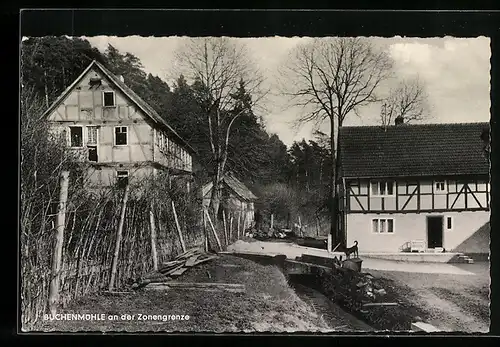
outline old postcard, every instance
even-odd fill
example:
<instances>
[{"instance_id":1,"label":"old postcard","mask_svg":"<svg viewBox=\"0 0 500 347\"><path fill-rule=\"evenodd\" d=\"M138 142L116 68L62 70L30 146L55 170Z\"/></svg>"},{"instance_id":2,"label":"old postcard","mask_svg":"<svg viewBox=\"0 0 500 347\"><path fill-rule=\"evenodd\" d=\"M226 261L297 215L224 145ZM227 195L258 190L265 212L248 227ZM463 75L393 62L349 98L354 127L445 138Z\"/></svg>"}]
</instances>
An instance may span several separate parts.
<instances>
[{"instance_id":1,"label":"old postcard","mask_svg":"<svg viewBox=\"0 0 500 347\"><path fill-rule=\"evenodd\" d=\"M60 36L56 37L24 37L21 44L21 193L20 226L21 316L23 332L76 331L139 332L346 332L403 331L487 333L489 329L490 179L490 40L486 37L469 38L341 37L222 37Z\"/></svg>"}]
</instances>

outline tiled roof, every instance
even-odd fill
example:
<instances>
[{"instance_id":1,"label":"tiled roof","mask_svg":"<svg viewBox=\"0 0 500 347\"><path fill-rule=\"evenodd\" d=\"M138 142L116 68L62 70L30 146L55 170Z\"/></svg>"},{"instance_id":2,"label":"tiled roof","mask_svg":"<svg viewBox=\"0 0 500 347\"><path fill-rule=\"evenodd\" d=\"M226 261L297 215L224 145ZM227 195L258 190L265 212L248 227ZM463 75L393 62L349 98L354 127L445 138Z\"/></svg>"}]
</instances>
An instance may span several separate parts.
<instances>
[{"instance_id":1,"label":"tiled roof","mask_svg":"<svg viewBox=\"0 0 500 347\"><path fill-rule=\"evenodd\" d=\"M341 169L343 177L386 177L419 176L474 175L489 175L489 162L484 154L484 143L481 136L485 129L489 130L489 123L458 123L456 124L443 124L395 125L384 128L379 126L342 127L339 132Z\"/></svg>"},{"instance_id":2,"label":"tiled roof","mask_svg":"<svg viewBox=\"0 0 500 347\"><path fill-rule=\"evenodd\" d=\"M243 199L250 201L258 199L243 183L230 174L226 174L222 179L225 184L239 196ZM204 197L210 192L214 183L210 182L203 186L202 192Z\"/></svg>"}]
</instances>

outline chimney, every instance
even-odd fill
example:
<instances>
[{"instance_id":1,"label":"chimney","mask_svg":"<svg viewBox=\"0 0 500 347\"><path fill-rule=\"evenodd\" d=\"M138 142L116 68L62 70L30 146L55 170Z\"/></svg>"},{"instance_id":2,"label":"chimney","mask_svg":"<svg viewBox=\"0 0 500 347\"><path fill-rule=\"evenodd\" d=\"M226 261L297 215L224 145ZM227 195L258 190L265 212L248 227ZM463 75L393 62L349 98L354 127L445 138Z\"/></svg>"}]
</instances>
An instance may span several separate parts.
<instances>
[{"instance_id":1,"label":"chimney","mask_svg":"<svg viewBox=\"0 0 500 347\"><path fill-rule=\"evenodd\" d=\"M395 125L400 125L404 124L404 118L403 116L399 116L395 118Z\"/></svg>"},{"instance_id":2,"label":"chimney","mask_svg":"<svg viewBox=\"0 0 500 347\"><path fill-rule=\"evenodd\" d=\"M124 83L125 83L123 75L119 75L118 77L121 82Z\"/></svg>"}]
</instances>

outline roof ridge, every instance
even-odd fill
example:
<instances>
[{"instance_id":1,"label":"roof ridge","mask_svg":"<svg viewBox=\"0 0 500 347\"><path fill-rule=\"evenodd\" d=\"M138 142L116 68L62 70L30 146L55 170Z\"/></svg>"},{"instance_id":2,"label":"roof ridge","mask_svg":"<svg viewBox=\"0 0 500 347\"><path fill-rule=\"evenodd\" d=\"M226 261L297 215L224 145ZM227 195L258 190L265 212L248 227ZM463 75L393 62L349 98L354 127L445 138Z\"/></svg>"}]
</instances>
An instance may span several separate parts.
<instances>
[{"instance_id":1,"label":"roof ridge","mask_svg":"<svg viewBox=\"0 0 500 347\"><path fill-rule=\"evenodd\" d=\"M447 126L454 126L467 125L471 125L490 124L490 121L485 121L481 122L467 122L445 123L420 123L412 124L394 125L392 124L387 126L379 125L357 125L359 126L354 125L344 126L340 127L340 129L364 128L386 128L390 129L395 128L400 128L405 127L403 128L414 127L424 127Z\"/></svg>"}]
</instances>

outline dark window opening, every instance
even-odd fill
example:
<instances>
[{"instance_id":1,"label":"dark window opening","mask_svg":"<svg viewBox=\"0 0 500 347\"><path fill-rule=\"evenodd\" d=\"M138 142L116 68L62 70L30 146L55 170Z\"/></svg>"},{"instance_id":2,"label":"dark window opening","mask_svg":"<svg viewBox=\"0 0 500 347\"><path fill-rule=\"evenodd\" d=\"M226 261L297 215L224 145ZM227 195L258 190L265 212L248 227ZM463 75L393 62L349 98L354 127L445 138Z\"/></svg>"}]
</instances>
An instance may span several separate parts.
<instances>
[{"instance_id":1,"label":"dark window opening","mask_svg":"<svg viewBox=\"0 0 500 347\"><path fill-rule=\"evenodd\" d=\"M99 77L91 77L89 81L90 88L91 87L99 87L101 84L101 78Z\"/></svg>"},{"instance_id":2,"label":"dark window opening","mask_svg":"<svg viewBox=\"0 0 500 347\"><path fill-rule=\"evenodd\" d=\"M128 171L117 171L117 183L119 188L124 188L127 186L129 182Z\"/></svg>"},{"instance_id":3,"label":"dark window opening","mask_svg":"<svg viewBox=\"0 0 500 347\"><path fill-rule=\"evenodd\" d=\"M127 127L116 127L115 130L115 145L127 145Z\"/></svg>"},{"instance_id":4,"label":"dark window opening","mask_svg":"<svg viewBox=\"0 0 500 347\"><path fill-rule=\"evenodd\" d=\"M83 132L82 127L70 127L70 146L73 147L82 147L83 145Z\"/></svg>"},{"instance_id":5,"label":"dark window opening","mask_svg":"<svg viewBox=\"0 0 500 347\"><path fill-rule=\"evenodd\" d=\"M97 162L98 160L97 147L95 146L88 146L88 160L92 162Z\"/></svg>"},{"instance_id":6,"label":"dark window opening","mask_svg":"<svg viewBox=\"0 0 500 347\"><path fill-rule=\"evenodd\" d=\"M115 106L115 96L114 92L103 92L103 97L104 107L110 107Z\"/></svg>"},{"instance_id":7,"label":"dark window opening","mask_svg":"<svg viewBox=\"0 0 500 347\"><path fill-rule=\"evenodd\" d=\"M452 229L452 219L451 217L447 217L447 228L448 230Z\"/></svg>"}]
</instances>

